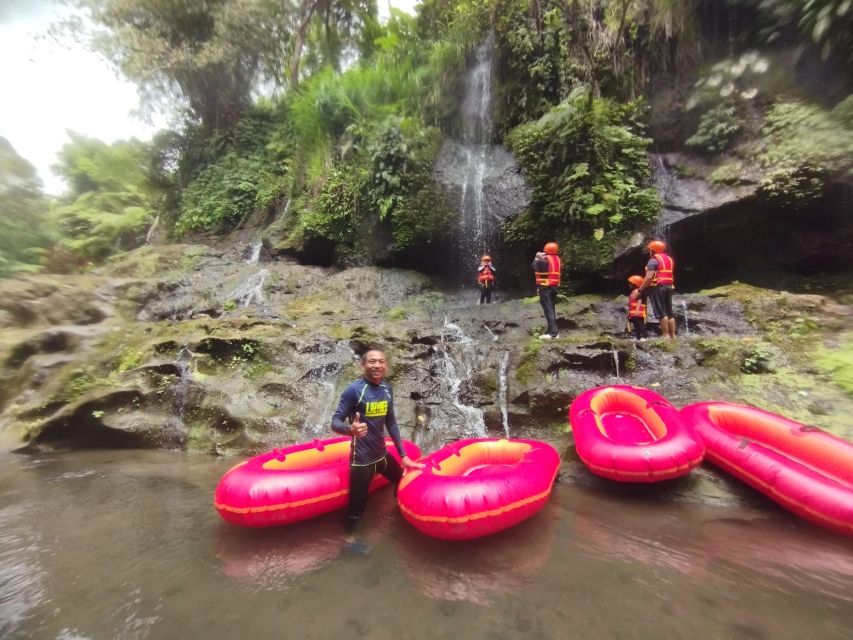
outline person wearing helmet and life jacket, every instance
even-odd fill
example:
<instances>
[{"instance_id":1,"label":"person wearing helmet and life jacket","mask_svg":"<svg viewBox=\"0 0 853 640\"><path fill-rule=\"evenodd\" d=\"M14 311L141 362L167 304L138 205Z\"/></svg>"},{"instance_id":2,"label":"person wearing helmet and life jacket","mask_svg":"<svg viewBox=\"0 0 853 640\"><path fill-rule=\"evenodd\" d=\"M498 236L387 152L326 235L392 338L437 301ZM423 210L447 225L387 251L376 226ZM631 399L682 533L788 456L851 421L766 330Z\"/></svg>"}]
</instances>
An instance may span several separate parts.
<instances>
[{"instance_id":1,"label":"person wearing helmet and life jacket","mask_svg":"<svg viewBox=\"0 0 853 640\"><path fill-rule=\"evenodd\" d=\"M646 266L646 272L643 282L638 288L640 294L648 293L648 299L652 306L655 316L659 318L661 334L663 338L676 339L676 324L672 304L674 285L674 261L666 252L667 246L663 241L653 240L647 246L650 258Z\"/></svg>"},{"instance_id":2,"label":"person wearing helmet and life jacket","mask_svg":"<svg viewBox=\"0 0 853 640\"><path fill-rule=\"evenodd\" d=\"M635 339L642 340L646 338L646 304L645 295L640 293L639 288L642 284L644 280L643 276L637 275L633 275L628 278L628 282L632 285L632 289L628 297L628 332L633 331L633 335Z\"/></svg>"},{"instance_id":3,"label":"person wearing helmet and life jacket","mask_svg":"<svg viewBox=\"0 0 853 640\"><path fill-rule=\"evenodd\" d=\"M496 270L489 255L483 255L478 270L477 282L480 289L480 295L478 304L491 303L492 290L494 287Z\"/></svg>"},{"instance_id":4,"label":"person wearing helmet and life jacket","mask_svg":"<svg viewBox=\"0 0 853 640\"><path fill-rule=\"evenodd\" d=\"M531 266L535 274L535 280L541 303L547 324L546 332L538 336L541 339L551 339L559 337L557 327L556 311L555 307L557 294L561 279L561 262L558 254L559 248L557 242L549 242L544 245L544 250L537 253Z\"/></svg>"}]
</instances>

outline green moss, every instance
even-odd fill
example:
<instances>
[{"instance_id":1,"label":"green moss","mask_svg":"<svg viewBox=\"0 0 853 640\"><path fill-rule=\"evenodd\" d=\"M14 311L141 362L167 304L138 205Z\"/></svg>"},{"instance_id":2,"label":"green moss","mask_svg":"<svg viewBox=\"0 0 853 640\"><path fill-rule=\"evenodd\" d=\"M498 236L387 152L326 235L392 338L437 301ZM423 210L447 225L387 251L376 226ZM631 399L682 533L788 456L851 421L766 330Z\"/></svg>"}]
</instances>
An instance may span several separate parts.
<instances>
[{"instance_id":1,"label":"green moss","mask_svg":"<svg viewBox=\"0 0 853 640\"><path fill-rule=\"evenodd\" d=\"M697 174L696 168L690 165L682 164L679 163L674 165L673 169L677 176L681 178L691 178L696 176Z\"/></svg>"},{"instance_id":2,"label":"green moss","mask_svg":"<svg viewBox=\"0 0 853 640\"><path fill-rule=\"evenodd\" d=\"M407 319L408 313L405 308L400 306L396 306L388 310L387 315L388 319L392 321L401 321Z\"/></svg>"},{"instance_id":3,"label":"green moss","mask_svg":"<svg viewBox=\"0 0 853 640\"><path fill-rule=\"evenodd\" d=\"M853 399L848 395L834 389L818 376L805 374L786 367L773 373L758 376L746 374L726 378L722 386L708 388L710 398L755 406L805 424L812 424L823 428L840 437L853 438L853 428L848 417L853 411Z\"/></svg>"},{"instance_id":4,"label":"green moss","mask_svg":"<svg viewBox=\"0 0 853 640\"><path fill-rule=\"evenodd\" d=\"M253 362L246 371L246 377L253 379L259 379L274 369L273 368L272 364L264 361Z\"/></svg>"},{"instance_id":5,"label":"green moss","mask_svg":"<svg viewBox=\"0 0 853 640\"><path fill-rule=\"evenodd\" d=\"M139 366L143 359L143 353L140 351L130 346L126 346L116 355L113 361L113 368L116 373L121 373Z\"/></svg>"},{"instance_id":6,"label":"green moss","mask_svg":"<svg viewBox=\"0 0 853 640\"><path fill-rule=\"evenodd\" d=\"M107 380L94 374L89 367L82 369L75 369L70 372L66 380L60 384L60 397L69 402L73 402L82 396L90 390L101 386L105 386Z\"/></svg>"},{"instance_id":7,"label":"green moss","mask_svg":"<svg viewBox=\"0 0 853 640\"><path fill-rule=\"evenodd\" d=\"M853 332L848 332L839 337L837 344L830 347L821 345L817 352L815 363L824 371L830 374L835 383L849 394L853 396Z\"/></svg>"},{"instance_id":8,"label":"green moss","mask_svg":"<svg viewBox=\"0 0 853 640\"><path fill-rule=\"evenodd\" d=\"M735 186L743 183L743 178L741 177L742 167L741 163L732 163L718 166L709 176L709 181L714 184L721 185L728 185Z\"/></svg>"},{"instance_id":9,"label":"green moss","mask_svg":"<svg viewBox=\"0 0 853 640\"><path fill-rule=\"evenodd\" d=\"M529 384L535 377L538 373L538 369L537 362L542 343L538 338L532 338L526 345L522 356L517 367L515 376L517 380L523 384Z\"/></svg>"}]
</instances>

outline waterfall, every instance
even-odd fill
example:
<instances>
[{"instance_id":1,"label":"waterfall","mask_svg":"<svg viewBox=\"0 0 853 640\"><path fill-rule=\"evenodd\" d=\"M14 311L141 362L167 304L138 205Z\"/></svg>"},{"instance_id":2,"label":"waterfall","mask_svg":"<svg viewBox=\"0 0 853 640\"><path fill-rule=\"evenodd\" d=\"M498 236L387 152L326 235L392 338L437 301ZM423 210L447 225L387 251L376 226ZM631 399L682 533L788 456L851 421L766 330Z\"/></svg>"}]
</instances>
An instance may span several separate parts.
<instances>
[{"instance_id":1,"label":"waterfall","mask_svg":"<svg viewBox=\"0 0 853 640\"><path fill-rule=\"evenodd\" d=\"M470 380L473 370L472 365L476 357L471 338L467 336L459 326L445 318L440 346L438 350L441 360L440 374L442 385L456 411L460 423L452 425L454 431L465 437L484 437L486 433L483 413L481 409L464 404L460 397L460 389L463 382Z\"/></svg>"},{"instance_id":2,"label":"waterfall","mask_svg":"<svg viewBox=\"0 0 853 640\"><path fill-rule=\"evenodd\" d=\"M461 150L464 156L460 207L461 215L459 256L465 266L470 268L478 263L480 256L487 252L493 252L498 237L496 224L490 218L484 195L484 178L492 159L491 137L492 133L491 104L492 93L491 78L494 39L491 35L476 51L476 64L469 70L466 80L466 93L462 109L463 129L463 146Z\"/></svg>"},{"instance_id":3,"label":"waterfall","mask_svg":"<svg viewBox=\"0 0 853 640\"><path fill-rule=\"evenodd\" d=\"M653 183L660 197L662 205L662 209L657 218L653 232L654 237L668 242L669 238L669 225L663 222L665 211L675 180L675 174L669 171L662 155L658 154L652 154L651 159Z\"/></svg>"},{"instance_id":4,"label":"waterfall","mask_svg":"<svg viewBox=\"0 0 853 640\"><path fill-rule=\"evenodd\" d=\"M246 307L253 303L259 304L264 301L263 287L266 279L269 274L269 270L265 268L252 274L237 286L227 297L228 300L235 300L240 307Z\"/></svg>"},{"instance_id":5,"label":"waterfall","mask_svg":"<svg viewBox=\"0 0 853 640\"><path fill-rule=\"evenodd\" d=\"M153 222L146 235L145 243L148 244L150 243L154 233L159 225L160 214L158 213Z\"/></svg>"},{"instance_id":6,"label":"waterfall","mask_svg":"<svg viewBox=\"0 0 853 640\"><path fill-rule=\"evenodd\" d=\"M193 353L185 345L179 352L175 362L176 367L178 371L178 376L173 385L174 401L173 406L174 416L169 422L172 427L180 434L181 440L185 439L186 431L185 416L187 400L190 384L190 372L189 368Z\"/></svg>"},{"instance_id":7,"label":"waterfall","mask_svg":"<svg viewBox=\"0 0 853 640\"><path fill-rule=\"evenodd\" d=\"M614 346L612 349L612 353L615 369L615 374L616 378L620 378L619 353Z\"/></svg>"},{"instance_id":8,"label":"waterfall","mask_svg":"<svg viewBox=\"0 0 853 640\"><path fill-rule=\"evenodd\" d=\"M316 388L316 392L304 394L308 401L301 429L303 438L308 439L316 437L331 437L330 429L331 419L337 404L335 394L337 384L341 369L337 363L329 363L311 371L304 380L312 389Z\"/></svg>"},{"instance_id":9,"label":"waterfall","mask_svg":"<svg viewBox=\"0 0 853 640\"><path fill-rule=\"evenodd\" d=\"M445 139L435 163L434 174L437 182L445 187L451 202L458 203L458 220L453 242L452 253L447 262L448 272L454 274L458 284L469 286L473 283L472 277L482 255L488 253L500 265L501 224L520 215L531 203L532 191L512 154L502 146L493 144L494 135L492 117L493 97L494 93L492 71L494 56L494 36L490 35L475 51L464 79L464 98L459 108L459 115L461 135L455 139Z\"/></svg>"},{"instance_id":10,"label":"waterfall","mask_svg":"<svg viewBox=\"0 0 853 640\"><path fill-rule=\"evenodd\" d=\"M508 402L507 395L508 391L507 378L507 372L509 357L509 351L504 352L501 362L499 373L499 396L500 408L505 435L508 439L510 436L508 417Z\"/></svg>"},{"instance_id":11,"label":"waterfall","mask_svg":"<svg viewBox=\"0 0 853 640\"><path fill-rule=\"evenodd\" d=\"M334 435L330 430L331 419L338 403L336 391L341 374L345 363L351 361L357 357L349 341L342 341L335 344L334 348L317 355L320 364L307 373L302 379L306 383L303 397L307 400L301 427L301 434L304 439L331 437Z\"/></svg>"},{"instance_id":12,"label":"waterfall","mask_svg":"<svg viewBox=\"0 0 853 640\"><path fill-rule=\"evenodd\" d=\"M494 332L490 329L488 325L484 323L483 326L490 335L493 342L498 342L498 336L494 334Z\"/></svg>"},{"instance_id":13,"label":"waterfall","mask_svg":"<svg viewBox=\"0 0 853 640\"><path fill-rule=\"evenodd\" d=\"M263 245L262 241L257 241L250 246L251 251L248 258L244 261L248 264L256 264L259 262L261 250Z\"/></svg>"},{"instance_id":14,"label":"waterfall","mask_svg":"<svg viewBox=\"0 0 853 640\"><path fill-rule=\"evenodd\" d=\"M682 299L681 302L681 306L683 311L684 325L685 333L690 336L690 330L688 318L688 311L687 304L686 300Z\"/></svg>"}]
</instances>

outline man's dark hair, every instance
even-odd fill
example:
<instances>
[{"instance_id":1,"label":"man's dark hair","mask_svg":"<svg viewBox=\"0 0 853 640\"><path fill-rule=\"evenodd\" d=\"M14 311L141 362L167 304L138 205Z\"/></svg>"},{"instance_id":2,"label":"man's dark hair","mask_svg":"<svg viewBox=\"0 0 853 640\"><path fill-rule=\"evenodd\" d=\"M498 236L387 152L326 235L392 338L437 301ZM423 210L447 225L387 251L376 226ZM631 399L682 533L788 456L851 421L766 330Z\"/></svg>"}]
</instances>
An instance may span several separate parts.
<instances>
[{"instance_id":1,"label":"man's dark hair","mask_svg":"<svg viewBox=\"0 0 853 640\"><path fill-rule=\"evenodd\" d=\"M385 350L380 345L370 344L365 349L360 356L360 360L363 365L365 363L367 354L372 351L378 351L385 355L386 355Z\"/></svg>"}]
</instances>

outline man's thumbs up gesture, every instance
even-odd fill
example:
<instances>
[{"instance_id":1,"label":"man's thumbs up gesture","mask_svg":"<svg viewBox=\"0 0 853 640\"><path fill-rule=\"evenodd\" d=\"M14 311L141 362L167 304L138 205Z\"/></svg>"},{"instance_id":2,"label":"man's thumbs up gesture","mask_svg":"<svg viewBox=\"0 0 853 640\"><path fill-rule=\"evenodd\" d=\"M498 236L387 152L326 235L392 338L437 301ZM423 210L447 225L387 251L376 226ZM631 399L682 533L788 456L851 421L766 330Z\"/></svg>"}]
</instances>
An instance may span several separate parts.
<instances>
[{"instance_id":1,"label":"man's thumbs up gesture","mask_svg":"<svg viewBox=\"0 0 853 640\"><path fill-rule=\"evenodd\" d=\"M365 435L368 427L366 423L361 421L359 412L356 412L354 417L351 423L350 429L350 433L357 437L361 437Z\"/></svg>"}]
</instances>

